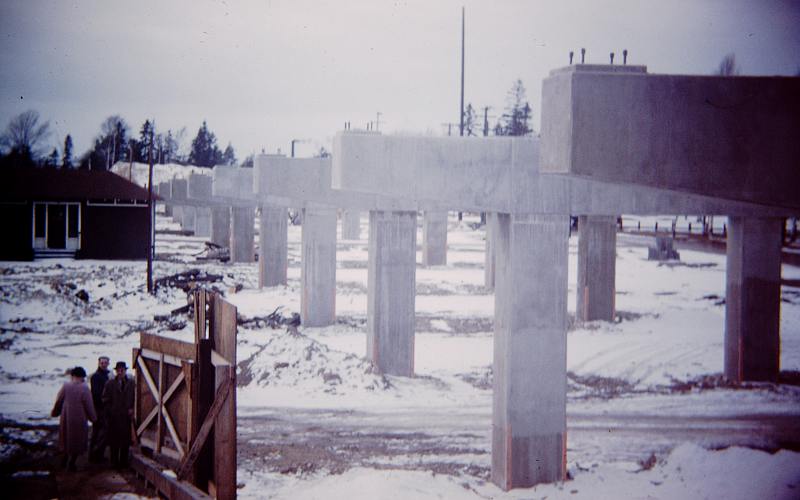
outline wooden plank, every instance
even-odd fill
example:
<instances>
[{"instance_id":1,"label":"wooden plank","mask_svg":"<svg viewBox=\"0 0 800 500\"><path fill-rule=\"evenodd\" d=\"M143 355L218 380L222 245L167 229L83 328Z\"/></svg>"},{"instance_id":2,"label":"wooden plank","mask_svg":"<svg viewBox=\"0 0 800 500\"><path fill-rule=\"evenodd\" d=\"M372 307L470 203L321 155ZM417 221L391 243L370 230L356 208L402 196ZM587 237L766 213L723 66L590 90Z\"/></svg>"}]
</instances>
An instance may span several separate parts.
<instances>
[{"instance_id":1,"label":"wooden plank","mask_svg":"<svg viewBox=\"0 0 800 500\"><path fill-rule=\"evenodd\" d=\"M195 385L197 392L196 409L192 444L194 442L213 402L215 391L214 379L215 375L211 363L211 354L212 348L210 339L202 339L198 345L198 361L196 365L196 373L197 377ZM202 489L207 489L207 482L213 475L213 441L202 447L200 455L194 468L195 479L192 483Z\"/></svg>"},{"instance_id":2,"label":"wooden plank","mask_svg":"<svg viewBox=\"0 0 800 500\"><path fill-rule=\"evenodd\" d=\"M172 420L169 414L166 409L166 407L162 406L163 410L162 414L169 433L175 445L175 447L181 459L185 454L180 438L177 433L176 429Z\"/></svg>"},{"instance_id":3,"label":"wooden plank","mask_svg":"<svg viewBox=\"0 0 800 500\"><path fill-rule=\"evenodd\" d=\"M159 392L145 363L142 357L138 357L138 363L141 370L141 373L156 403L156 404L160 404Z\"/></svg>"},{"instance_id":4,"label":"wooden plank","mask_svg":"<svg viewBox=\"0 0 800 500\"><path fill-rule=\"evenodd\" d=\"M185 380L185 375L182 371L177 378L172 383L163 397L164 404L166 404L179 387ZM158 413L158 406L155 406L148 415L142 422L137 429L137 434L141 434L144 430Z\"/></svg>"},{"instance_id":5,"label":"wooden plank","mask_svg":"<svg viewBox=\"0 0 800 500\"><path fill-rule=\"evenodd\" d=\"M145 358L157 361L160 361L162 353L164 356L164 362L173 366L180 367L184 359L168 354L148 349L141 349L140 355Z\"/></svg>"},{"instance_id":6,"label":"wooden plank","mask_svg":"<svg viewBox=\"0 0 800 500\"><path fill-rule=\"evenodd\" d=\"M134 422L138 422L140 420L142 412L141 407L141 403L142 405L140 390L141 392L141 382L137 377L135 380L135 389L134 393L135 397L134 406ZM133 348L132 357L132 365L133 369L136 369L138 359L140 352L140 348ZM102 418L102 416L98 414L98 418ZM139 434L137 431L137 435Z\"/></svg>"},{"instance_id":7,"label":"wooden plank","mask_svg":"<svg viewBox=\"0 0 800 500\"><path fill-rule=\"evenodd\" d=\"M159 379L158 384L158 393L159 397L157 429L156 434L156 445L155 452L160 453L162 448L163 436L162 424L163 420L163 411L164 407L163 402L163 389L165 377L165 369L163 359L163 353L159 362L159 371L158 375Z\"/></svg>"},{"instance_id":8,"label":"wooden plank","mask_svg":"<svg viewBox=\"0 0 800 500\"><path fill-rule=\"evenodd\" d=\"M213 313L213 334L214 350L229 363L230 367L223 367L219 365L216 369L217 383L232 378L233 382L233 387L219 414L215 419L214 432L214 480L217 490L217 498L234 498L236 494L237 447L236 438L237 425L236 416L236 380L235 376L236 356L237 308L215 293L212 307Z\"/></svg>"},{"instance_id":9,"label":"wooden plank","mask_svg":"<svg viewBox=\"0 0 800 500\"><path fill-rule=\"evenodd\" d=\"M216 368L216 367L231 366L230 362L214 350L212 350L211 355L211 361L212 365Z\"/></svg>"},{"instance_id":10,"label":"wooden plank","mask_svg":"<svg viewBox=\"0 0 800 500\"><path fill-rule=\"evenodd\" d=\"M140 335L140 348L146 349L173 356L181 359L194 360L196 355L195 345L191 343L152 334L142 332Z\"/></svg>"},{"instance_id":11,"label":"wooden plank","mask_svg":"<svg viewBox=\"0 0 800 500\"><path fill-rule=\"evenodd\" d=\"M206 292L203 290L197 290L194 295L194 302L195 342L197 343L201 340L206 338Z\"/></svg>"},{"instance_id":12,"label":"wooden plank","mask_svg":"<svg viewBox=\"0 0 800 500\"><path fill-rule=\"evenodd\" d=\"M139 453L133 452L131 460L131 466L136 472L144 477L146 482L150 483L157 489L159 493L172 500L205 500L213 498L198 488L188 482L179 480L163 474L161 465L155 461L144 456Z\"/></svg>"},{"instance_id":13,"label":"wooden plank","mask_svg":"<svg viewBox=\"0 0 800 500\"><path fill-rule=\"evenodd\" d=\"M226 368L228 375L218 389L216 393L214 401L198 433L178 472L178 477L185 477L187 472L192 467L200 452L214 425L216 418L219 414L228 398L235 393L235 373L231 367Z\"/></svg>"}]
</instances>

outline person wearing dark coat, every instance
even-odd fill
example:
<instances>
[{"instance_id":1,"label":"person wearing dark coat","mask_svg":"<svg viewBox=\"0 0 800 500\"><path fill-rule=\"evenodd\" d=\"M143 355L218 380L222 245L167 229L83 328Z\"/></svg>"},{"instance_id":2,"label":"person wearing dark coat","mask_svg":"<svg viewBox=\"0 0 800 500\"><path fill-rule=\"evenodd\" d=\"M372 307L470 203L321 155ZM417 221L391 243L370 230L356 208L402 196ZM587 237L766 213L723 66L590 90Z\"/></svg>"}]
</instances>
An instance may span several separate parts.
<instances>
[{"instance_id":1,"label":"person wearing dark coat","mask_svg":"<svg viewBox=\"0 0 800 500\"><path fill-rule=\"evenodd\" d=\"M110 371L108 370L110 359L106 356L102 356L98 358L98 367L95 373L90 378L91 393L97 420L93 425L90 444L89 459L90 462L100 462L104 460L105 449L107 445L106 430L107 425L102 400L102 396L105 385L109 378Z\"/></svg>"},{"instance_id":2,"label":"person wearing dark coat","mask_svg":"<svg viewBox=\"0 0 800 500\"><path fill-rule=\"evenodd\" d=\"M86 372L82 367L75 367L70 372L71 380L63 385L59 391L53 408L51 412L52 417L60 416L59 431L59 448L64 454L64 463L70 471L75 471L77 457L88 449L88 421L95 422L97 419L89 387L85 384Z\"/></svg>"},{"instance_id":3,"label":"person wearing dark coat","mask_svg":"<svg viewBox=\"0 0 800 500\"><path fill-rule=\"evenodd\" d=\"M127 367L124 361L118 361L115 366L115 377L106 383L103 391L102 402L106 414L107 430L107 440L111 455L111 464L118 468L128 467L128 454L131 441L131 433L133 412L135 396L135 389L134 380L126 374Z\"/></svg>"}]
</instances>

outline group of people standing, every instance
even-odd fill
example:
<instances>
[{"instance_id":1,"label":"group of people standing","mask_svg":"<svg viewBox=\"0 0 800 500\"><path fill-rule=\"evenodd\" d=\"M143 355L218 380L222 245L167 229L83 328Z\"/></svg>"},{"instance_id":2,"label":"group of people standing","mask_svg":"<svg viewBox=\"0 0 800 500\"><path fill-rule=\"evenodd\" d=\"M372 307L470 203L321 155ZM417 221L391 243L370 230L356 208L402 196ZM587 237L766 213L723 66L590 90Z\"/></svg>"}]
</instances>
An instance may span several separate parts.
<instances>
[{"instance_id":1,"label":"group of people standing","mask_svg":"<svg viewBox=\"0 0 800 500\"><path fill-rule=\"evenodd\" d=\"M63 453L62 465L71 471L76 470L76 458L88 450L90 462L97 463L105 461L105 448L109 447L111 464L116 468L127 468L129 448L132 442L135 389L134 379L127 374L127 364L123 361L117 362L114 369L115 375L110 378L109 359L106 355L98 358L98 368L90 377L91 390L86 383L86 371L81 367L76 367L70 370L70 380L61 387L51 414L53 417L60 416L59 437L59 449ZM91 442L88 433L88 421L92 422Z\"/></svg>"}]
</instances>

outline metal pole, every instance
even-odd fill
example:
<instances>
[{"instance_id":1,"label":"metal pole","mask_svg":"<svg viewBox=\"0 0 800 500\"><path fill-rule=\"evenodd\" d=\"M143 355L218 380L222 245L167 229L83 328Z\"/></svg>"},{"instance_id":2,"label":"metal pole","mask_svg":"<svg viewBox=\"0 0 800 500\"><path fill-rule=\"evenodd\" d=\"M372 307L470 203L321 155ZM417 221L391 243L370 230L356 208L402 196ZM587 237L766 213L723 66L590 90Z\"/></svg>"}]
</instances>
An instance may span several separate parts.
<instances>
[{"instance_id":1,"label":"metal pole","mask_svg":"<svg viewBox=\"0 0 800 500\"><path fill-rule=\"evenodd\" d=\"M150 134L150 141L148 153L149 170L148 183L148 209L150 220L150 224L148 238L147 267L147 290L151 295L153 292L152 267L154 240L154 213L152 196L153 198L153 190L152 186L153 182L153 156L152 152L153 144L153 130L151 127Z\"/></svg>"},{"instance_id":2,"label":"metal pole","mask_svg":"<svg viewBox=\"0 0 800 500\"><path fill-rule=\"evenodd\" d=\"M461 82L460 105L460 135L464 136L464 78L465 56L465 9L462 5L462 30L461 65Z\"/></svg>"}]
</instances>

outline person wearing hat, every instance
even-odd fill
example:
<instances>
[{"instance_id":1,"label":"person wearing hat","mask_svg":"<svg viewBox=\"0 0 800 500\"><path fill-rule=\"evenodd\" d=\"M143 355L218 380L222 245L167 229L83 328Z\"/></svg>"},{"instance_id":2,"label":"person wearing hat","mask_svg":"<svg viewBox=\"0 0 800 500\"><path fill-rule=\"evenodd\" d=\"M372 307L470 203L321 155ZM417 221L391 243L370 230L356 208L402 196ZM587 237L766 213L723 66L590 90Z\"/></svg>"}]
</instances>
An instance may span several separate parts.
<instances>
[{"instance_id":1,"label":"person wearing hat","mask_svg":"<svg viewBox=\"0 0 800 500\"><path fill-rule=\"evenodd\" d=\"M98 359L98 369L90 376L90 387L95 410L98 418L92 427L92 433L90 442L89 461L97 463L103 461L106 447L106 430L105 413L103 409L102 399L102 395L105 385L109 378L110 370L108 369L110 361L109 357L101 355Z\"/></svg>"},{"instance_id":2,"label":"person wearing hat","mask_svg":"<svg viewBox=\"0 0 800 500\"><path fill-rule=\"evenodd\" d=\"M125 361L118 361L115 366L115 377L107 382L103 390L102 401L106 413L107 433L107 441L111 455L111 464L117 468L128 467L128 454L131 441L131 425L133 413L135 394L134 380L126 374L127 368Z\"/></svg>"},{"instance_id":3,"label":"person wearing hat","mask_svg":"<svg viewBox=\"0 0 800 500\"><path fill-rule=\"evenodd\" d=\"M89 389L85 382L86 372L82 367L75 367L70 372L71 379L62 386L58 393L51 415L52 417L60 416L59 429L59 449L63 454L62 465L67 466L69 471L75 471L77 457L88 450L88 421L96 422L97 418Z\"/></svg>"}]
</instances>

